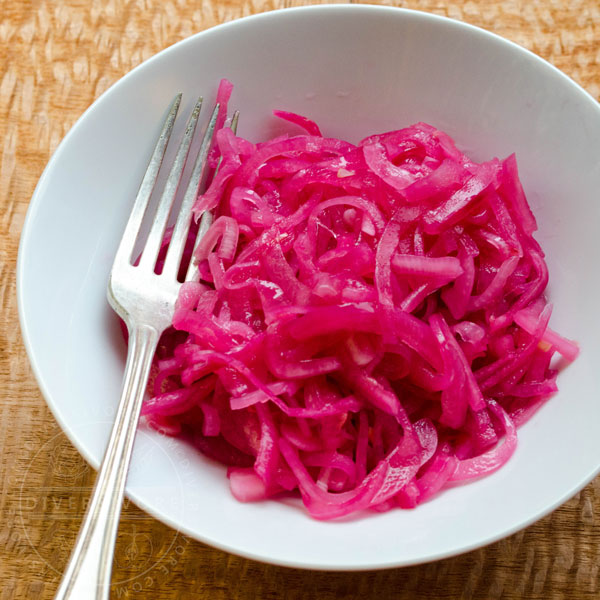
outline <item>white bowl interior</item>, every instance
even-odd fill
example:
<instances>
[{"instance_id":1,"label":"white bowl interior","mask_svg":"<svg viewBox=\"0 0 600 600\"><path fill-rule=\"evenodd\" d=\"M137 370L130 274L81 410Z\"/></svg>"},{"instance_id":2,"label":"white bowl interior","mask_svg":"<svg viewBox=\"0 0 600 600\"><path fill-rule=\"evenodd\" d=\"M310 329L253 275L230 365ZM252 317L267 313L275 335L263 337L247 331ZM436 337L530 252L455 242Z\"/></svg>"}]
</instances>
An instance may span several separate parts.
<instances>
[{"instance_id":1,"label":"white bowl interior","mask_svg":"<svg viewBox=\"0 0 600 600\"><path fill-rule=\"evenodd\" d=\"M186 111L200 92L212 101L219 78L226 77L236 84L231 105L242 110L239 133L256 141L283 130L270 113L275 107L298 112L317 120L326 134L356 141L367 134L425 121L449 132L463 150L480 160L516 152L524 185L540 225L539 239L546 250L551 276L549 295L555 306L552 327L581 342L582 356L559 377L560 393L520 430L517 453L502 470L482 480L446 491L414 510L389 512L343 522L325 523L312 520L293 502L238 503L230 496L224 470L180 442L149 431L138 437L127 492L133 500L160 519L198 539L233 552L277 564L315 568L350 569L406 565L451 555L486 544L525 526L565 501L594 476L600 466L599 399L600 321L597 317L600 162L600 109L594 100L559 71L521 48L476 28L430 15L398 9L348 5L276 11L220 26L177 44L135 69L95 102L66 137L48 165L32 199L19 253L18 284L22 330L35 373L51 409L71 440L95 467L100 462L119 395L125 351L114 315L105 300L107 278L116 246L168 103L177 91L183 91Z\"/></svg>"}]
</instances>

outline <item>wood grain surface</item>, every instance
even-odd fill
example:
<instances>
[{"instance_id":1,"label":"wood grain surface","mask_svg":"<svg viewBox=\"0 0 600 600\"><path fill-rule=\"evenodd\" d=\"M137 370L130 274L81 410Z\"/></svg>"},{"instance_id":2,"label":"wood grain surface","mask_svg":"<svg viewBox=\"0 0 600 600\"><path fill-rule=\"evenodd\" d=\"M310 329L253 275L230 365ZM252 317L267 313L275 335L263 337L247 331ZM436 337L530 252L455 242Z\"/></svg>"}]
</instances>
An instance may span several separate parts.
<instances>
[{"instance_id":1,"label":"wood grain surface","mask_svg":"<svg viewBox=\"0 0 600 600\"><path fill-rule=\"evenodd\" d=\"M129 70L158 51L198 31L243 15L307 3L299 0L0 0L0 298L1 302L0 355L0 599L52 599L77 531L95 475L61 432L45 404L29 366L18 326L15 284L18 242L30 198L43 168L63 136L92 101ZM313 572L273 567L227 554L186 538L126 502L119 532L114 572L113 598L158 599L383 599L588 599L600 597L600 529L600 482L599 478L569 502L530 528L498 543L463 556L413 568L348 574ZM481 26L525 46L562 69L598 99L600 95L600 0L410 0L387 3L434 12Z\"/></svg>"}]
</instances>

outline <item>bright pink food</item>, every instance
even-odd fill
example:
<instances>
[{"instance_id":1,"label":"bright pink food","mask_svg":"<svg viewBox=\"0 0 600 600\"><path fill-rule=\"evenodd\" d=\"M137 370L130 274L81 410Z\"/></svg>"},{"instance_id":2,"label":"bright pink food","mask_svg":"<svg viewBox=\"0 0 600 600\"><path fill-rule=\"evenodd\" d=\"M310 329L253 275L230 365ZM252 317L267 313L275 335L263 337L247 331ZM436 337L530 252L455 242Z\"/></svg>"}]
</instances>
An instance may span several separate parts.
<instances>
[{"instance_id":1,"label":"bright pink food","mask_svg":"<svg viewBox=\"0 0 600 600\"><path fill-rule=\"evenodd\" d=\"M460 152L448 135L424 123L368 137L357 145L323 136L311 120L286 112L276 114L307 132L254 144L221 127L211 160L222 159L217 173L194 209L197 216L210 209L216 218L197 250L200 281L183 285L171 330L164 335L155 362L152 398L144 404L143 413L154 427L190 440L201 452L227 465L232 493L241 501L253 501L298 490L310 515L320 520L341 517L363 509L413 508L449 484L494 472L510 458L517 443L516 430L557 388L551 360L556 351L572 362L579 348L549 328L551 308L543 296L548 277L543 251L532 236L537 226L520 184L514 155L478 164ZM224 108L231 86L223 82L218 98Z\"/></svg>"}]
</instances>

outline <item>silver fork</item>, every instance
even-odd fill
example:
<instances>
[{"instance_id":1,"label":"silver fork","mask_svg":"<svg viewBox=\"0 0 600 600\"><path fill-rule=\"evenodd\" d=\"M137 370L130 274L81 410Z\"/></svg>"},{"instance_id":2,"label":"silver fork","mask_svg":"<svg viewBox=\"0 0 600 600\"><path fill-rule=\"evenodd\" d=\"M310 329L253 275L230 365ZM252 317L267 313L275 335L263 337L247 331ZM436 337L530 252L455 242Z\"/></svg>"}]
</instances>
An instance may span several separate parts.
<instances>
[{"instance_id":1,"label":"silver fork","mask_svg":"<svg viewBox=\"0 0 600 600\"><path fill-rule=\"evenodd\" d=\"M198 100L191 114L159 202L139 263L134 266L133 253L164 156L180 104L182 95L178 94L173 101L142 182L117 252L108 283L108 302L127 325L129 333L128 352L121 397L106 451L96 481L93 493L71 557L56 595L56 600L107 600L109 596L112 562L126 479L143 398L154 353L161 334L171 324L175 303L181 283L177 279L191 221L191 209L204 173L219 108L215 107L205 132L173 232L163 268L160 274L155 274L155 265L190 148L202 104L202 97ZM212 215L204 213L196 244L210 224ZM186 281L196 276L191 264L187 272Z\"/></svg>"}]
</instances>

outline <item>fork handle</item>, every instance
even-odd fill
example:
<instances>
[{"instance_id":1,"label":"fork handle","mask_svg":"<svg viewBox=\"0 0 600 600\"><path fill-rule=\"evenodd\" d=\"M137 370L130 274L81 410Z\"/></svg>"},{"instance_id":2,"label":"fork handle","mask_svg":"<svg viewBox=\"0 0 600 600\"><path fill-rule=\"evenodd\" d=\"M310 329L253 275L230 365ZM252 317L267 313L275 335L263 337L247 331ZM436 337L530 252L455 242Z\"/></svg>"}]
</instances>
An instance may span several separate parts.
<instances>
[{"instance_id":1,"label":"fork handle","mask_svg":"<svg viewBox=\"0 0 600 600\"><path fill-rule=\"evenodd\" d=\"M115 420L104 457L97 477L90 502L72 554L54 600L108 600L113 556L126 479L142 403L153 356L161 333L152 327L135 325L129 328L129 344L122 392Z\"/></svg>"}]
</instances>

